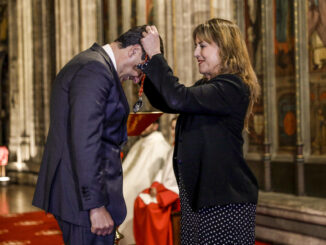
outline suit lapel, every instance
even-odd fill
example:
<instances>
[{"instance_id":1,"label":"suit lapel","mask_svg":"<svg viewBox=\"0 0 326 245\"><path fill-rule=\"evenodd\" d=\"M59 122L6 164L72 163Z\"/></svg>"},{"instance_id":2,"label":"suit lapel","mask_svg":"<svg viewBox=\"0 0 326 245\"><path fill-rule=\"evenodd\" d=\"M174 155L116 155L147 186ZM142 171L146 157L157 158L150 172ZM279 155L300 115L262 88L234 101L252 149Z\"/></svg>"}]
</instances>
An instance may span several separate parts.
<instances>
[{"instance_id":1,"label":"suit lapel","mask_svg":"<svg viewBox=\"0 0 326 245\"><path fill-rule=\"evenodd\" d=\"M109 56L106 52L99 44L95 43L94 43L92 47L90 48L100 53L103 57L107 63L109 67L112 74L113 74L116 84L117 87L120 93L120 98L125 108L129 115L129 105L126 97L116 70L115 69L113 64Z\"/></svg>"}]
</instances>

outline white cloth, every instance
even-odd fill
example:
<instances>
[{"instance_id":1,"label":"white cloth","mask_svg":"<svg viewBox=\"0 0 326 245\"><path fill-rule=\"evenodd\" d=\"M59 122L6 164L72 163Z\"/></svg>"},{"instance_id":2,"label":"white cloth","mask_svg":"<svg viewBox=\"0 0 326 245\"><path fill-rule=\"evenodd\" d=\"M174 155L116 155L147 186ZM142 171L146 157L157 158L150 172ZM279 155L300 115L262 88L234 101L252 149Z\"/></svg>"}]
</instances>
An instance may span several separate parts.
<instances>
[{"instance_id":1,"label":"white cloth","mask_svg":"<svg viewBox=\"0 0 326 245\"><path fill-rule=\"evenodd\" d=\"M162 169L157 175L154 181L156 181L164 185L165 187L166 188L176 193L177 194L179 194L179 190L174 172L173 167L173 155L174 149L172 146L166 157L166 160L164 165Z\"/></svg>"},{"instance_id":2,"label":"white cloth","mask_svg":"<svg viewBox=\"0 0 326 245\"><path fill-rule=\"evenodd\" d=\"M122 225L119 226L119 230L124 236L124 237L119 244L124 245L135 244L133 233L133 209L135 200L139 193L150 186L161 169L163 168L167 154L171 147L164 138L161 132L156 131L145 137L137 141L131 148L122 164L123 172L123 192L127 208L127 215L125 220Z\"/></svg>"},{"instance_id":3,"label":"white cloth","mask_svg":"<svg viewBox=\"0 0 326 245\"><path fill-rule=\"evenodd\" d=\"M113 64L116 71L117 71L117 69L116 60L112 49L110 45L108 44L105 45L101 47L106 51L106 52L110 58Z\"/></svg>"},{"instance_id":4,"label":"white cloth","mask_svg":"<svg viewBox=\"0 0 326 245\"><path fill-rule=\"evenodd\" d=\"M168 153L163 168L159 171L154 180L155 183L155 181L160 183L164 185L164 187L175 193L179 195L179 190L174 172L173 167L173 155L174 149L172 146ZM140 193L139 196L147 206L148 204L152 203L158 203L157 198L153 197L149 194L145 193Z\"/></svg>"},{"instance_id":5,"label":"white cloth","mask_svg":"<svg viewBox=\"0 0 326 245\"><path fill-rule=\"evenodd\" d=\"M158 203L157 199L156 197L152 197L150 194L144 193L140 193L139 196L146 205L149 205L151 203Z\"/></svg>"}]
</instances>

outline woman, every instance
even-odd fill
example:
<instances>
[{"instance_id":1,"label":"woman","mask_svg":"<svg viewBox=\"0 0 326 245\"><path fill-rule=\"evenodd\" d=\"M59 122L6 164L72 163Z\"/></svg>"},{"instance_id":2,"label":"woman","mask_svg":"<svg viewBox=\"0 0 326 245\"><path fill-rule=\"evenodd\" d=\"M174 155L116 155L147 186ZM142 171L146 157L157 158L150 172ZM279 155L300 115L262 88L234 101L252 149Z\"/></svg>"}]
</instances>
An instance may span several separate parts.
<instances>
[{"instance_id":1,"label":"woman","mask_svg":"<svg viewBox=\"0 0 326 245\"><path fill-rule=\"evenodd\" d=\"M191 87L186 87L180 84L160 52L159 45L159 34L154 26L148 26L141 42L150 60L141 68L146 75L144 90L152 105L165 112L172 113L180 113L176 128L176 136L174 156L174 169L180 190L181 208L181 244L254 244L255 214L258 195L258 187L256 179L245 162L242 149L243 145L242 130L248 128L248 122L253 106L259 95L260 89L256 76L252 68L246 47L238 27L232 22L220 19L212 19L196 27L193 33L193 38L195 45L194 55L198 62L199 72L205 76Z\"/></svg>"}]
</instances>

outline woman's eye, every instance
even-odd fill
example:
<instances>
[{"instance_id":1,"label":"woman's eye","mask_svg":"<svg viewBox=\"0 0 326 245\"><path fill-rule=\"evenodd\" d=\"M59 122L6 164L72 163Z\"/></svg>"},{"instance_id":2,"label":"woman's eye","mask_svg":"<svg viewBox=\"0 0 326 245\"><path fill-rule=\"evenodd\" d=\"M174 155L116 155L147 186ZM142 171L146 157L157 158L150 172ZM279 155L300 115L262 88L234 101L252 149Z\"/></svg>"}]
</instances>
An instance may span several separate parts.
<instances>
[{"instance_id":1,"label":"woman's eye","mask_svg":"<svg viewBox=\"0 0 326 245\"><path fill-rule=\"evenodd\" d=\"M194 44L194 49L197 49L195 48L200 47L200 49L202 49L206 47L206 45L204 44L196 44L195 46Z\"/></svg>"}]
</instances>

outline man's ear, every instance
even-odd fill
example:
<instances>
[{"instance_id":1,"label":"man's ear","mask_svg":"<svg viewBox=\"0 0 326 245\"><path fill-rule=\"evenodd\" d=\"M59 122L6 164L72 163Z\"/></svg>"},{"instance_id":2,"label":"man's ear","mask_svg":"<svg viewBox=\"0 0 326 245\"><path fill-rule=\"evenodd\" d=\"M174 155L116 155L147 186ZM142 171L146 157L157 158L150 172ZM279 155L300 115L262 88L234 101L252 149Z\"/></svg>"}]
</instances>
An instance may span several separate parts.
<instances>
[{"instance_id":1,"label":"man's ear","mask_svg":"<svg viewBox=\"0 0 326 245\"><path fill-rule=\"evenodd\" d=\"M135 44L135 45L128 46L130 47L128 52L128 56L131 57L139 53L142 53L142 49L140 45L139 44Z\"/></svg>"}]
</instances>

